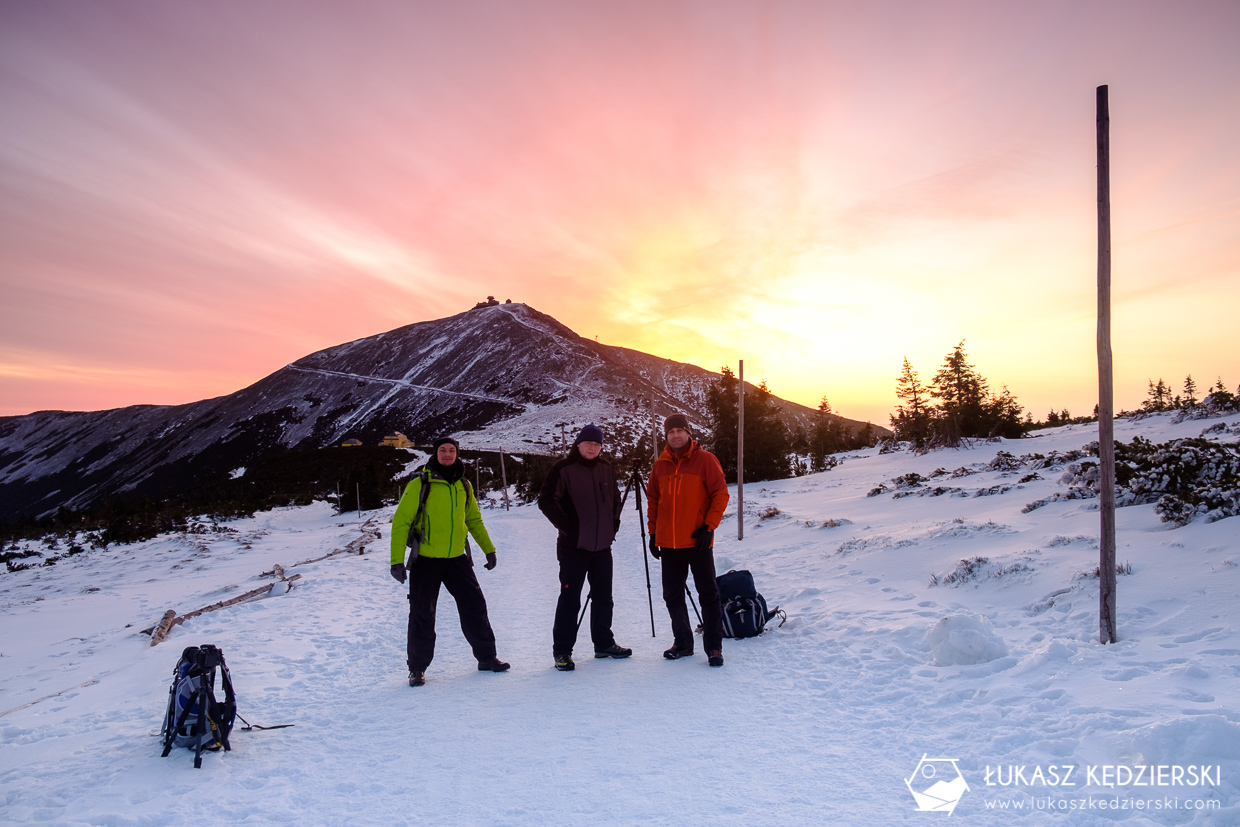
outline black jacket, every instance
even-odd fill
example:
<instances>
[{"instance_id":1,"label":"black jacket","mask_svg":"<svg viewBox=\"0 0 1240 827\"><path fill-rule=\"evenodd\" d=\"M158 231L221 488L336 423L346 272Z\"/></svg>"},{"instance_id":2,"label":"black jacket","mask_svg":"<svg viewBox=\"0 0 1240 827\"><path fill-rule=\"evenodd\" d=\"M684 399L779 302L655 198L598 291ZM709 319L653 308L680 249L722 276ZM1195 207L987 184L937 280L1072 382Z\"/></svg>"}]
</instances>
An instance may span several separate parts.
<instances>
[{"instance_id":1,"label":"black jacket","mask_svg":"<svg viewBox=\"0 0 1240 827\"><path fill-rule=\"evenodd\" d=\"M575 446L568 457L556 463L546 475L538 500L538 506L551 523L559 530L559 544L589 551L601 551L611 548L620 520L621 499L613 467L600 457L592 461L585 460Z\"/></svg>"}]
</instances>

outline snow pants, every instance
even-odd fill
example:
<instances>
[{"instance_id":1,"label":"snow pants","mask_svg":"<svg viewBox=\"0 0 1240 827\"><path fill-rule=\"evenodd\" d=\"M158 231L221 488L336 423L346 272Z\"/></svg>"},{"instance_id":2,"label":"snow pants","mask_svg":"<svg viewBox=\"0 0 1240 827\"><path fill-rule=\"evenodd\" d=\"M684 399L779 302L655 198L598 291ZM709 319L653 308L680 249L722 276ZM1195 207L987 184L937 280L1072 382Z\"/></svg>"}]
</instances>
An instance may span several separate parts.
<instances>
[{"instance_id":1,"label":"snow pants","mask_svg":"<svg viewBox=\"0 0 1240 827\"><path fill-rule=\"evenodd\" d=\"M613 602L612 595L613 573L613 560L610 548L600 551L593 551L557 546L557 557L560 563L559 574L560 590L555 615L553 630L553 655L571 655L577 638L577 616L580 609L582 585L588 579L590 586L591 613L590 620L591 638L596 651L609 647L615 643L612 631Z\"/></svg>"},{"instance_id":2,"label":"snow pants","mask_svg":"<svg viewBox=\"0 0 1240 827\"><path fill-rule=\"evenodd\" d=\"M694 649L694 637L685 597L688 574L692 572L702 614L703 646L707 652L721 650L723 634L722 612L712 548L701 551L691 548L683 549L661 548L661 562L663 597L669 613L675 645L680 648Z\"/></svg>"},{"instance_id":3,"label":"snow pants","mask_svg":"<svg viewBox=\"0 0 1240 827\"><path fill-rule=\"evenodd\" d=\"M456 601L462 631L477 660L482 661L493 659L496 655L495 637L488 617L486 601L473 570L472 562L466 555L450 558L435 558L420 556L410 569L410 611L408 628L407 659L409 671L425 671L433 660L436 637L435 626L437 604L441 583Z\"/></svg>"}]
</instances>

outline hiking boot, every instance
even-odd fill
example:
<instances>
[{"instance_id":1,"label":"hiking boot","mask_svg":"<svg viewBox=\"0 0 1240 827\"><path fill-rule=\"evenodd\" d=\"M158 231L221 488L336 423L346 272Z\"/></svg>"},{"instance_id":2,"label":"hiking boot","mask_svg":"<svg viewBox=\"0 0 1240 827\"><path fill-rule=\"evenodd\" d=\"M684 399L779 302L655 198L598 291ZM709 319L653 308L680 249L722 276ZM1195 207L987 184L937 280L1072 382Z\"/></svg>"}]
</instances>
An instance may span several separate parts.
<instances>
[{"instance_id":1,"label":"hiking boot","mask_svg":"<svg viewBox=\"0 0 1240 827\"><path fill-rule=\"evenodd\" d=\"M495 657L490 658L492 659L478 662L478 671L501 672L507 671L510 667L510 664L502 661Z\"/></svg>"},{"instance_id":2,"label":"hiking boot","mask_svg":"<svg viewBox=\"0 0 1240 827\"><path fill-rule=\"evenodd\" d=\"M724 659L721 650L712 650L708 652L708 662L711 667L720 667L724 665Z\"/></svg>"},{"instance_id":3,"label":"hiking boot","mask_svg":"<svg viewBox=\"0 0 1240 827\"><path fill-rule=\"evenodd\" d=\"M554 666L557 671L573 671L576 667L570 655L558 655L554 657Z\"/></svg>"},{"instance_id":4,"label":"hiking boot","mask_svg":"<svg viewBox=\"0 0 1240 827\"><path fill-rule=\"evenodd\" d=\"M409 671L408 684L412 687L423 686L425 683L425 676L424 671Z\"/></svg>"},{"instance_id":5,"label":"hiking boot","mask_svg":"<svg viewBox=\"0 0 1240 827\"><path fill-rule=\"evenodd\" d=\"M611 658L618 659L627 658L632 655L632 649L621 647L614 643L609 646L601 649L595 649L594 658Z\"/></svg>"},{"instance_id":6,"label":"hiking boot","mask_svg":"<svg viewBox=\"0 0 1240 827\"><path fill-rule=\"evenodd\" d=\"M692 646L684 647L678 645L674 645L662 654L667 660L674 660L686 657L692 656L694 653Z\"/></svg>"}]
</instances>

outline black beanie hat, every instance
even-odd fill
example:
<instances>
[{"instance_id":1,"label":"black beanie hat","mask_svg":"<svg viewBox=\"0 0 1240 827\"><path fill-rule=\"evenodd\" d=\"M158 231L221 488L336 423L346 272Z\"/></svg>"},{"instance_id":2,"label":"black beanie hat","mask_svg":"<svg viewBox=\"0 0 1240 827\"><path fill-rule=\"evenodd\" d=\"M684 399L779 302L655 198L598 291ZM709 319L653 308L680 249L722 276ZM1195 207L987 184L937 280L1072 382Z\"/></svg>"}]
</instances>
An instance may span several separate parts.
<instances>
[{"instance_id":1,"label":"black beanie hat","mask_svg":"<svg viewBox=\"0 0 1240 827\"><path fill-rule=\"evenodd\" d=\"M459 450L459 443L454 439L448 436L444 436L437 439L433 444L433 451L437 452L438 449L441 445L450 443Z\"/></svg>"},{"instance_id":2,"label":"black beanie hat","mask_svg":"<svg viewBox=\"0 0 1240 827\"><path fill-rule=\"evenodd\" d=\"M601 444L604 442L604 436L602 430L595 423L591 423L581 429L574 442L574 445L589 441Z\"/></svg>"},{"instance_id":3,"label":"black beanie hat","mask_svg":"<svg viewBox=\"0 0 1240 827\"><path fill-rule=\"evenodd\" d=\"M674 428L681 428L692 435L692 431L685 415L677 413L667 417L664 424L664 431L665 435Z\"/></svg>"}]
</instances>

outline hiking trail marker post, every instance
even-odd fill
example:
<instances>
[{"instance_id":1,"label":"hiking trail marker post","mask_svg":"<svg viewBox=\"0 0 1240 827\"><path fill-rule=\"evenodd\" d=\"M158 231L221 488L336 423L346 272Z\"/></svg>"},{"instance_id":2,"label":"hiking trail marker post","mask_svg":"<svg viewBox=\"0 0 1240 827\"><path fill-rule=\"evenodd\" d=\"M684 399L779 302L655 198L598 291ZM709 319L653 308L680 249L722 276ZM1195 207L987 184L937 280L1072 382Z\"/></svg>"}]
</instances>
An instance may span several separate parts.
<instances>
[{"instance_id":1,"label":"hiking trail marker post","mask_svg":"<svg viewBox=\"0 0 1240 827\"><path fill-rule=\"evenodd\" d=\"M504 460L504 453L501 447L499 454L499 458L501 473L501 479L503 486L503 499L505 511L510 511L510 502L506 472L506 468Z\"/></svg>"},{"instance_id":2,"label":"hiking trail marker post","mask_svg":"<svg viewBox=\"0 0 1240 827\"><path fill-rule=\"evenodd\" d=\"M1098 412L1100 477L1099 482L1100 513L1099 614L1100 642L1105 645L1117 641L1116 618L1115 455L1113 417L1113 377L1110 326L1110 286L1111 282L1109 176L1109 116L1108 85L1101 85L1096 88L1098 252L1097 285L1097 347L1099 390Z\"/></svg>"},{"instance_id":3,"label":"hiking trail marker post","mask_svg":"<svg viewBox=\"0 0 1240 827\"><path fill-rule=\"evenodd\" d=\"M738 400L737 473L737 535L738 541L743 540L743 484L744 430L744 392L743 359L738 362Z\"/></svg>"}]
</instances>

